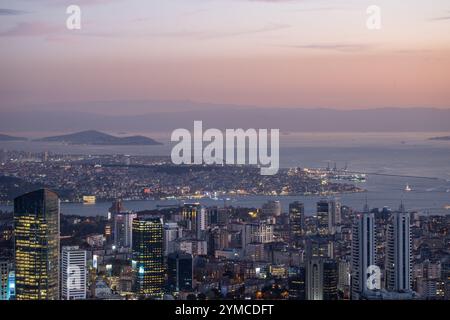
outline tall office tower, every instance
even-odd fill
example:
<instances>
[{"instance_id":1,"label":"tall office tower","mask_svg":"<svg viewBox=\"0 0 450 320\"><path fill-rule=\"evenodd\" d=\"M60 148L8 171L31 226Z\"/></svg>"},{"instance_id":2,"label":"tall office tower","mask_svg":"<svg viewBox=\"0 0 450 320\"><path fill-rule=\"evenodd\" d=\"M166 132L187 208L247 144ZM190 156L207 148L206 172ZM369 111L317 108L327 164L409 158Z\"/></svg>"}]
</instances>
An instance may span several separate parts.
<instances>
[{"instance_id":1,"label":"tall office tower","mask_svg":"<svg viewBox=\"0 0 450 320\"><path fill-rule=\"evenodd\" d=\"M302 235L304 235L305 226L304 215L304 204L300 202L296 201L297 202L290 203L289 206L289 219L290 233L291 241L295 241L299 239Z\"/></svg>"},{"instance_id":2,"label":"tall office tower","mask_svg":"<svg viewBox=\"0 0 450 320\"><path fill-rule=\"evenodd\" d=\"M182 211L182 220L187 230L192 232L196 237L200 239L202 235L202 232L206 230L207 224L207 216L206 209L198 203L193 204L184 204Z\"/></svg>"},{"instance_id":3,"label":"tall office tower","mask_svg":"<svg viewBox=\"0 0 450 320\"><path fill-rule=\"evenodd\" d=\"M317 212L316 210L317 216L317 229L319 234L324 235L329 234L329 218L330 220L329 213L329 205L328 201L324 200L322 200L317 203Z\"/></svg>"},{"instance_id":4,"label":"tall office tower","mask_svg":"<svg viewBox=\"0 0 450 320\"><path fill-rule=\"evenodd\" d=\"M163 222L161 218L157 217L139 217L133 220L133 233L132 242L133 260L132 264L135 272L135 281L136 291L138 294L152 296L160 296L162 293L162 289L164 282L163 247Z\"/></svg>"},{"instance_id":5,"label":"tall office tower","mask_svg":"<svg viewBox=\"0 0 450 320\"><path fill-rule=\"evenodd\" d=\"M375 252L375 238L374 213L370 213L367 205L363 213L357 214L354 219L352 231L352 268L351 285L352 289L351 294L351 298L355 300L359 300L361 295L368 289L367 284L368 276L367 272L369 267L376 264L375 259L376 259Z\"/></svg>"},{"instance_id":6,"label":"tall office tower","mask_svg":"<svg viewBox=\"0 0 450 320\"><path fill-rule=\"evenodd\" d=\"M0 257L0 301L3 300L9 300L9 274L11 270L11 262L5 257Z\"/></svg>"},{"instance_id":7,"label":"tall office tower","mask_svg":"<svg viewBox=\"0 0 450 320\"><path fill-rule=\"evenodd\" d=\"M337 300L338 296L337 292L338 280L338 265L335 260L331 259L317 258L308 259L306 266L306 292L307 300Z\"/></svg>"},{"instance_id":8,"label":"tall office tower","mask_svg":"<svg viewBox=\"0 0 450 320\"><path fill-rule=\"evenodd\" d=\"M38 299L49 300L55 300L59 299L59 254L60 203L57 194L47 189L42 189L17 197L14 201L15 256L16 300L34 300Z\"/></svg>"},{"instance_id":9,"label":"tall office tower","mask_svg":"<svg viewBox=\"0 0 450 320\"><path fill-rule=\"evenodd\" d=\"M322 265L323 275L323 300L337 300L338 298L337 288L338 284L338 265L335 260L322 260L323 267Z\"/></svg>"},{"instance_id":10,"label":"tall office tower","mask_svg":"<svg viewBox=\"0 0 450 320\"><path fill-rule=\"evenodd\" d=\"M322 259L317 258L313 258L307 260L306 267L306 296L307 300L323 300L323 266Z\"/></svg>"},{"instance_id":11,"label":"tall office tower","mask_svg":"<svg viewBox=\"0 0 450 320\"><path fill-rule=\"evenodd\" d=\"M282 211L282 209L280 201L268 201L267 203L263 204L262 208L262 212L263 216L268 217L277 217L281 215Z\"/></svg>"},{"instance_id":12,"label":"tall office tower","mask_svg":"<svg viewBox=\"0 0 450 320\"><path fill-rule=\"evenodd\" d=\"M166 256L175 251L175 240L180 238L183 236L182 233L182 228L176 223L171 222L169 223L164 223L164 255Z\"/></svg>"},{"instance_id":13,"label":"tall office tower","mask_svg":"<svg viewBox=\"0 0 450 320\"><path fill-rule=\"evenodd\" d=\"M329 233L332 234L336 233L337 229L337 227L341 225L341 206L340 202L336 199L329 201Z\"/></svg>"},{"instance_id":14,"label":"tall office tower","mask_svg":"<svg viewBox=\"0 0 450 320\"><path fill-rule=\"evenodd\" d=\"M318 226L317 226L319 234L323 235L336 233L336 229L341 223L341 208L340 203L336 200L332 200L328 201L326 200L322 200L317 203L317 214Z\"/></svg>"},{"instance_id":15,"label":"tall office tower","mask_svg":"<svg viewBox=\"0 0 450 320\"><path fill-rule=\"evenodd\" d=\"M410 215L405 210L405 209L402 203L398 212L393 213L389 221L387 232L386 273L386 289L389 291L402 292L411 290L411 272L412 268L411 259L412 255L411 248Z\"/></svg>"},{"instance_id":16,"label":"tall office tower","mask_svg":"<svg viewBox=\"0 0 450 320\"><path fill-rule=\"evenodd\" d=\"M114 216L114 227L113 231L114 245L117 247L131 247L132 243L132 227L133 219L137 217L136 213L126 212L116 213Z\"/></svg>"},{"instance_id":17,"label":"tall office tower","mask_svg":"<svg viewBox=\"0 0 450 320\"><path fill-rule=\"evenodd\" d=\"M66 246L62 247L61 258L61 298L64 300L81 300L86 299L87 273L87 265L86 267L87 253L85 250L81 250L78 246Z\"/></svg>"},{"instance_id":18,"label":"tall office tower","mask_svg":"<svg viewBox=\"0 0 450 320\"><path fill-rule=\"evenodd\" d=\"M168 287L171 292L188 291L192 290L193 276L193 259L191 254L180 252L177 252L169 254L167 262L168 266Z\"/></svg>"},{"instance_id":19,"label":"tall office tower","mask_svg":"<svg viewBox=\"0 0 450 320\"><path fill-rule=\"evenodd\" d=\"M288 285L289 291L289 300L306 300L306 271L304 267L292 267L289 271Z\"/></svg>"}]
</instances>

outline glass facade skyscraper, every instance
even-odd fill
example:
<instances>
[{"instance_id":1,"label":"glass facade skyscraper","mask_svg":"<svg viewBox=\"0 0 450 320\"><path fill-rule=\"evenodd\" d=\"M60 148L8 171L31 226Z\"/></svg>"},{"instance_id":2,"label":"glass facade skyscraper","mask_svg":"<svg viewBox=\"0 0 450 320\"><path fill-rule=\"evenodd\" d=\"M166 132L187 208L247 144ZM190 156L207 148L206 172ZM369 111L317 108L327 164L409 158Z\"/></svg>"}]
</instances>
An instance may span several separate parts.
<instances>
[{"instance_id":1,"label":"glass facade skyscraper","mask_svg":"<svg viewBox=\"0 0 450 320\"><path fill-rule=\"evenodd\" d=\"M319 234L324 235L328 234L329 232L329 205L328 201L322 200L317 203L317 230Z\"/></svg>"},{"instance_id":2,"label":"glass facade skyscraper","mask_svg":"<svg viewBox=\"0 0 450 320\"><path fill-rule=\"evenodd\" d=\"M193 274L193 262L192 255L187 253L179 252L169 254L168 259L168 285L170 291L187 291L192 290Z\"/></svg>"},{"instance_id":3,"label":"glass facade skyscraper","mask_svg":"<svg viewBox=\"0 0 450 320\"><path fill-rule=\"evenodd\" d=\"M338 266L336 261L330 259L323 261L323 268L322 266L323 274L323 300L337 300L338 298L337 286L338 282Z\"/></svg>"},{"instance_id":4,"label":"glass facade skyscraper","mask_svg":"<svg viewBox=\"0 0 450 320\"><path fill-rule=\"evenodd\" d=\"M15 260L16 270L15 274L16 280L16 300L54 300L59 299L59 249L60 205L58 195L50 190L42 189L17 197L14 201Z\"/></svg>"},{"instance_id":5,"label":"glass facade skyscraper","mask_svg":"<svg viewBox=\"0 0 450 320\"><path fill-rule=\"evenodd\" d=\"M296 201L297 202L290 203L289 206L289 218L290 232L290 236L292 241L298 240L302 235L304 235L305 224L304 217L304 204L300 202Z\"/></svg>"},{"instance_id":6,"label":"glass facade skyscraper","mask_svg":"<svg viewBox=\"0 0 450 320\"><path fill-rule=\"evenodd\" d=\"M138 217L133 220L132 234L133 267L135 274L135 285L136 293L147 296L157 297L162 295L162 289L164 284L163 245L163 222L161 218L157 217Z\"/></svg>"}]
</instances>

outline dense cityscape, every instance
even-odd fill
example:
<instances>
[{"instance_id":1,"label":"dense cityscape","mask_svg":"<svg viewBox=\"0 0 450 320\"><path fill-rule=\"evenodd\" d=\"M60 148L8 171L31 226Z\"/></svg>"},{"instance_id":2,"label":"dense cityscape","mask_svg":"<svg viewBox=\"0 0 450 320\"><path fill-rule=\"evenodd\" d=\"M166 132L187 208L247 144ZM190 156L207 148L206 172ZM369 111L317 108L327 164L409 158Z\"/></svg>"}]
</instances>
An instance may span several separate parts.
<instances>
[{"instance_id":1,"label":"dense cityscape","mask_svg":"<svg viewBox=\"0 0 450 320\"><path fill-rule=\"evenodd\" d=\"M29 186L14 196L14 212L0 212L0 300L75 300L82 299L105 300L249 300L411 300L450 300L450 215L432 215L412 211L399 200L398 208L369 208L370 203L361 203L362 210L351 208L337 198L339 192L360 190L347 181L357 177L345 177L346 183L329 181L343 178L332 169L316 170L289 169L274 177L264 178L253 172L251 167L171 168L165 160L122 156L60 156L44 153L40 155L6 152L1 166L3 178L23 179ZM127 210L125 198L141 197L149 188L151 197L204 194L241 189L249 194L277 190L273 195L281 195L286 186L303 195L306 189L323 195L314 212L306 212L303 202L295 201L285 208L274 198L259 208L249 208L236 205L206 206L191 200L179 205L168 206L153 210ZM82 201L87 196L113 200L110 209L101 216L91 217L60 214L60 200ZM20 186L11 191L2 183L2 199L6 201ZM71 197L64 198L46 186L61 190L70 190Z\"/></svg>"},{"instance_id":2,"label":"dense cityscape","mask_svg":"<svg viewBox=\"0 0 450 320\"><path fill-rule=\"evenodd\" d=\"M25 191L46 187L50 188L58 193L62 201L82 202L84 197L93 197L101 201L112 201L118 198L125 200L163 199L170 197L214 197L218 195L270 195L331 194L349 192L360 192L364 190L350 183L344 183L350 180L364 179L364 176L342 173L335 168L313 169L301 168L283 169L274 177L260 176L257 166L219 166L215 165L181 166L173 165L169 157L155 157L116 155L59 155L46 152L40 153L18 152L0 150L0 166L2 174L0 178L0 202L11 202L17 196Z\"/></svg>"},{"instance_id":3,"label":"dense cityscape","mask_svg":"<svg viewBox=\"0 0 450 320\"><path fill-rule=\"evenodd\" d=\"M0 3L0 313L19 317L72 318L126 319L132 316L147 319L288 319L306 317L350 319L393 315L390 306L399 306L401 318L447 314L450 293L450 0L366 1L308 0L182 0L160 1L136 0L5 0Z\"/></svg>"}]
</instances>

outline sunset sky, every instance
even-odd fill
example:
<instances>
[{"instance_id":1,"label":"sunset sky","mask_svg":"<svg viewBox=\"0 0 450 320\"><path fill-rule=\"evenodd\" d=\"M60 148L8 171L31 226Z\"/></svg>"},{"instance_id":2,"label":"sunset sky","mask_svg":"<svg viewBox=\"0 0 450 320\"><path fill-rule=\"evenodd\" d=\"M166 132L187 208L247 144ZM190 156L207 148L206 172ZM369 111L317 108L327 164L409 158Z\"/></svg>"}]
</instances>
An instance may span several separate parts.
<instances>
[{"instance_id":1,"label":"sunset sky","mask_svg":"<svg viewBox=\"0 0 450 320\"><path fill-rule=\"evenodd\" d=\"M158 100L188 100L196 102L274 107L357 109L381 107L427 107L450 108L450 0L353 0L158 0L2 0L0 6L0 110L50 108L61 103L87 103L97 101ZM82 30L68 30L64 24L68 16L65 11L68 4L78 4L82 10ZM377 31L366 29L367 7L373 4L380 6L382 11L382 29ZM139 112L153 112L143 104ZM124 111L112 108L112 114Z\"/></svg>"}]
</instances>

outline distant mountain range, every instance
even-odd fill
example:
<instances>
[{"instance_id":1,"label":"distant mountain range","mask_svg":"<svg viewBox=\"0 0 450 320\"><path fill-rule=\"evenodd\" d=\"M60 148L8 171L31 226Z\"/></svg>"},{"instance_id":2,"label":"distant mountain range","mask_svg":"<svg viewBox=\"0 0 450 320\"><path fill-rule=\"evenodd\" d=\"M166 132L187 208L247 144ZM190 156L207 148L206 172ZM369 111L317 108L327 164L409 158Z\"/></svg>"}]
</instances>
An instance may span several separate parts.
<instances>
[{"instance_id":1,"label":"distant mountain range","mask_svg":"<svg viewBox=\"0 0 450 320\"><path fill-rule=\"evenodd\" d=\"M433 137L428 140L444 141L450 141L450 136L443 136L441 137Z\"/></svg>"},{"instance_id":2,"label":"distant mountain range","mask_svg":"<svg viewBox=\"0 0 450 320\"><path fill-rule=\"evenodd\" d=\"M0 134L0 141L26 141L27 139L22 137L18 137L2 134Z\"/></svg>"},{"instance_id":3,"label":"distant mountain range","mask_svg":"<svg viewBox=\"0 0 450 320\"><path fill-rule=\"evenodd\" d=\"M131 101L113 101L100 104L83 103L49 110L39 106L31 107L27 110L1 110L0 127L4 132L74 132L93 129L109 132L114 128L115 132L144 132L167 133L179 128L192 129L194 120L202 120L205 128L216 128L220 129L233 128L277 128L285 132L450 132L450 109L422 108L386 108L351 110L340 110L329 108L263 108L259 107L204 103L182 102L142 101L138 103ZM117 110L129 110L128 114L123 112L119 114Z\"/></svg>"},{"instance_id":4,"label":"distant mountain range","mask_svg":"<svg viewBox=\"0 0 450 320\"><path fill-rule=\"evenodd\" d=\"M87 130L89 131L84 131L65 135L53 136L43 138L34 140L34 141L47 142L57 142L70 144L85 145L159 145L162 144L150 138L143 136L138 136L118 137L114 136L101 132L93 130Z\"/></svg>"}]
</instances>

